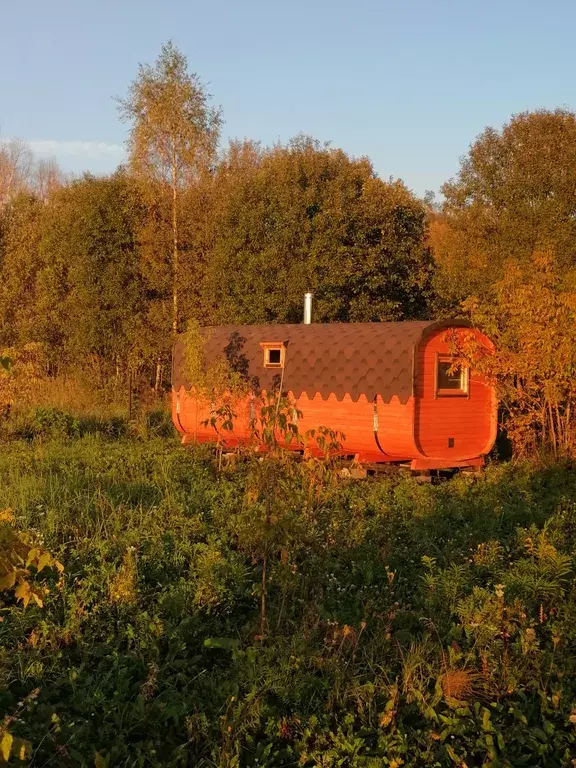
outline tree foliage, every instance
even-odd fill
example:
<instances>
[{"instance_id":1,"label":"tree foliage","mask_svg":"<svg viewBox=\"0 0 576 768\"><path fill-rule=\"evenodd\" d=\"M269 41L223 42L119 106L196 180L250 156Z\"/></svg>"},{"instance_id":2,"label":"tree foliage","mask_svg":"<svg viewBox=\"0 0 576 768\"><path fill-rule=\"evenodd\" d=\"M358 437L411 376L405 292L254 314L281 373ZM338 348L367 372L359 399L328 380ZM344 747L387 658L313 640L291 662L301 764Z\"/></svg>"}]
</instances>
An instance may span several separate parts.
<instances>
[{"instance_id":1,"label":"tree foliage","mask_svg":"<svg viewBox=\"0 0 576 768\"><path fill-rule=\"evenodd\" d=\"M253 142L233 143L218 166L214 181L214 213L212 257L207 265L205 299L209 302L205 313L219 322L300 322L304 291L315 290L315 321L360 321L411 318L424 316L431 271L430 255L424 244L425 210L400 182L386 183L378 178L366 157L358 160L302 135L287 145L265 150Z\"/></svg>"},{"instance_id":2,"label":"tree foliage","mask_svg":"<svg viewBox=\"0 0 576 768\"><path fill-rule=\"evenodd\" d=\"M496 386L505 424L517 455L533 456L542 449L551 451L555 457L576 455L576 432L574 422L576 409L576 270L560 272L549 254L534 254L528 275L514 262L507 265L503 278L492 285L487 298L469 297L463 305L475 323L484 329L495 345L494 349L487 349L470 337L458 345L461 353Z\"/></svg>"},{"instance_id":3,"label":"tree foliage","mask_svg":"<svg viewBox=\"0 0 576 768\"><path fill-rule=\"evenodd\" d=\"M300 321L303 293L310 288L316 293L315 321L353 321L415 318L427 316L432 262L426 239L425 207L399 182L382 182L366 158L356 159L304 135L268 149L250 141L232 142L227 150L217 153L222 118L198 76L189 71L186 58L172 43L166 43L154 65L143 64L120 105L120 117L129 124L128 165L109 177L85 177L64 183L53 164L37 162L24 143L14 142L2 150L3 203L0 212L0 345L19 357L19 350L34 345L49 362L50 373L87 369L98 386L112 377L118 384L136 370L159 387L168 361L173 335L192 320L198 323Z\"/></svg>"},{"instance_id":4,"label":"tree foliage","mask_svg":"<svg viewBox=\"0 0 576 768\"><path fill-rule=\"evenodd\" d=\"M132 124L128 144L130 169L145 189L152 208L150 213L170 229L170 247L165 241L154 255L164 266L163 272L168 272L172 327L173 334L180 330L180 253L182 246L180 239L180 197L183 190L194 183L203 168L212 161L215 154L221 123L220 112L209 105L209 97L198 76L188 72L186 58L170 41L163 47L154 67L140 64L138 76L130 87L127 98L120 101L120 112L122 119Z\"/></svg>"},{"instance_id":5,"label":"tree foliage","mask_svg":"<svg viewBox=\"0 0 576 768\"><path fill-rule=\"evenodd\" d=\"M45 203L28 194L18 195L5 211L6 230L3 243L2 284L0 291L0 326L4 345L23 347L31 343L40 343L52 354L54 369L89 360L97 372L107 365L125 367L136 344L138 325L145 306L136 235L139 204L132 185L122 173L105 178L85 177L55 191Z\"/></svg>"},{"instance_id":6,"label":"tree foliage","mask_svg":"<svg viewBox=\"0 0 576 768\"><path fill-rule=\"evenodd\" d=\"M552 111L542 110L515 115L500 131L489 127L478 137L463 160L458 176L443 187L445 201L441 223L437 223L434 235L435 254L439 266L438 285L440 292L453 302L482 291L495 280L501 278L506 264L512 259L528 271L534 252L547 252L561 270L576 265L576 227L574 191L576 187L576 114L563 108Z\"/></svg>"},{"instance_id":7,"label":"tree foliage","mask_svg":"<svg viewBox=\"0 0 576 768\"><path fill-rule=\"evenodd\" d=\"M9 346L36 338L39 332L38 326L42 321L37 312L38 297L37 292L38 277L42 267L39 252L39 245L42 232L41 226L43 210L41 202L32 194L24 193L15 197L2 211L2 237L0 243L1 248L0 315L0 329L3 346Z\"/></svg>"},{"instance_id":8,"label":"tree foliage","mask_svg":"<svg viewBox=\"0 0 576 768\"><path fill-rule=\"evenodd\" d=\"M54 263L61 263L66 282L66 292L62 299L62 310L65 318L75 318L75 322L65 328L65 345L69 359L78 360L85 356L93 362L96 371L104 366L125 368L138 361L136 343L145 307L144 283L141 274L137 235L142 212L139 197L126 175L120 172L106 178L95 178L88 175L60 191L53 197L49 206L42 249L50 252Z\"/></svg>"}]
</instances>

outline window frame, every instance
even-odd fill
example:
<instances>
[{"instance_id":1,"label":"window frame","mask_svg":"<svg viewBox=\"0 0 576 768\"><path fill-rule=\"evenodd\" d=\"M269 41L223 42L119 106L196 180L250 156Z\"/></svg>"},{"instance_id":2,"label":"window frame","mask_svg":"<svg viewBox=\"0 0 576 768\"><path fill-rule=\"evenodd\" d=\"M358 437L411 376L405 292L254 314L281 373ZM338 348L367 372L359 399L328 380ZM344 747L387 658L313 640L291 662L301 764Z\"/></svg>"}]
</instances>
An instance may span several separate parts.
<instances>
[{"instance_id":1,"label":"window frame","mask_svg":"<svg viewBox=\"0 0 576 768\"><path fill-rule=\"evenodd\" d=\"M456 362L454 357L448 354L436 353L434 377L434 395L435 399L442 398L469 398L470 394L470 366L465 363L461 365L461 373L460 377L461 385L459 389L439 388L439 368L441 363L450 363L451 366Z\"/></svg>"},{"instance_id":2,"label":"window frame","mask_svg":"<svg viewBox=\"0 0 576 768\"><path fill-rule=\"evenodd\" d=\"M261 342L260 345L263 350L263 367L269 369L274 369L279 370L284 368L286 348L285 342L275 341L271 342ZM269 355L271 350L280 351L280 363L274 363L270 362Z\"/></svg>"}]
</instances>

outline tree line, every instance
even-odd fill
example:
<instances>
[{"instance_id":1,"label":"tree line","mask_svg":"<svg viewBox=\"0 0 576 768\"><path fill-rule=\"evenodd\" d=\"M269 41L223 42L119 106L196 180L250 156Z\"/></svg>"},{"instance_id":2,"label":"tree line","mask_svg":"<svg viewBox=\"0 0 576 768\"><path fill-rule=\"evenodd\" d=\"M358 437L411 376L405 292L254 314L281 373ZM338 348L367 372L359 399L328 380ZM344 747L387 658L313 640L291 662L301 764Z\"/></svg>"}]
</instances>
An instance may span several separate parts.
<instances>
[{"instance_id":1,"label":"tree line","mask_svg":"<svg viewBox=\"0 0 576 768\"><path fill-rule=\"evenodd\" d=\"M119 100L119 117L129 125L127 162L110 175L66 179L54 163L38 163L21 142L0 144L0 346L5 354L41 356L48 375L88 369L96 385L135 377L141 386L160 388L167 377L172 338L192 320L204 324L301 321L303 292L315 291L315 321L387 321L467 314L494 338L499 352L488 362L476 359L494 378L509 416L512 437L527 451L544 442L556 451L571 452L574 406L576 219L576 115L567 109L543 110L513 116L501 129L487 128L472 144L455 178L444 185L439 206L418 198L400 180L381 180L367 157L356 158L305 135L267 149L255 141L233 141L221 148L222 114L180 51L168 42L153 66L142 65L125 98Z\"/></svg>"}]
</instances>

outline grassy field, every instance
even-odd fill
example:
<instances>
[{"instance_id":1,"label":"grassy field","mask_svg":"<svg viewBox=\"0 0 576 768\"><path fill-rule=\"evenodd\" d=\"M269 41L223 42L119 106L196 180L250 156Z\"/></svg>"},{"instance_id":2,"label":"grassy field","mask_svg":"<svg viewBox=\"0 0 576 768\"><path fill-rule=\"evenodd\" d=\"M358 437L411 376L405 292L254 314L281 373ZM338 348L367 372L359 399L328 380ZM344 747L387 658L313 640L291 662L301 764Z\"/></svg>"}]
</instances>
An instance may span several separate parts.
<instances>
[{"instance_id":1,"label":"grassy field","mask_svg":"<svg viewBox=\"0 0 576 768\"><path fill-rule=\"evenodd\" d=\"M0 445L0 509L12 508L18 529L32 531L65 566L64 574L37 575L51 589L43 607L18 605L6 595L0 616L0 716L9 715L10 733L31 743L33 766L460 766L571 766L576 755L576 476L568 467L491 466L478 478L459 478L433 487L405 479L344 481L322 463L300 464L279 460L242 462L218 472L210 451L183 449L160 417L131 435L123 421L75 420L52 412Z\"/></svg>"}]
</instances>

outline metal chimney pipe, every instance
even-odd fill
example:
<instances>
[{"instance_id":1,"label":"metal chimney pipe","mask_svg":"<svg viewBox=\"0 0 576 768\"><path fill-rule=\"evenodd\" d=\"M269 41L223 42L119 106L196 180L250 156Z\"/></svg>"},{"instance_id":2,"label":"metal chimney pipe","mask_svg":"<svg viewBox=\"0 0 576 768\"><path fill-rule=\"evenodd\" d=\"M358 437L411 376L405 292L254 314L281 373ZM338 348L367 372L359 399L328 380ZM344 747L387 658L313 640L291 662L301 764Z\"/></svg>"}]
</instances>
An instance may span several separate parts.
<instances>
[{"instance_id":1,"label":"metal chimney pipe","mask_svg":"<svg viewBox=\"0 0 576 768\"><path fill-rule=\"evenodd\" d=\"M312 308L313 292L306 292L304 296L304 309L303 324L311 324L312 320Z\"/></svg>"}]
</instances>

